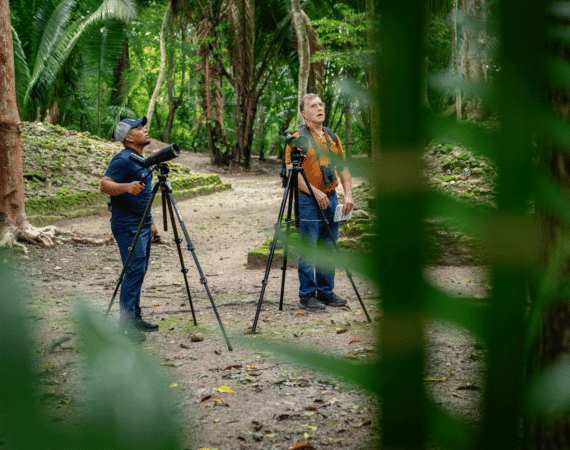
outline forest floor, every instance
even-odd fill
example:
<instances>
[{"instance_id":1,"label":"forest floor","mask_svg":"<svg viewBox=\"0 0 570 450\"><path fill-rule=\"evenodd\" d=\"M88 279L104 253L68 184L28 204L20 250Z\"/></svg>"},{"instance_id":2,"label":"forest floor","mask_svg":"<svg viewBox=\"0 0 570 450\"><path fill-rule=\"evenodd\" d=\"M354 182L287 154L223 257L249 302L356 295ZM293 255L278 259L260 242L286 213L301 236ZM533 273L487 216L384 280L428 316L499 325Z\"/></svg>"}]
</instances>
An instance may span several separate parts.
<instances>
[{"instance_id":1,"label":"forest floor","mask_svg":"<svg viewBox=\"0 0 570 450\"><path fill-rule=\"evenodd\" d=\"M378 438L379 400L360 388L328 374L323 374L289 361L286 357L248 345L258 337L248 333L254 318L264 276L264 268L247 268L247 253L272 236L282 197L279 161L255 162L252 171L239 173L212 168L207 155L184 152L176 161L188 165L196 172L218 172L223 182L232 182L231 190L179 202L179 207L215 303L234 349L229 351L189 251L183 251L198 328L194 327L171 229L161 233L163 243L153 245L150 265L142 291L143 317L161 326L158 332L149 333L141 349L163 365L166 379L181 412L183 449L287 449L300 442L308 442L316 449L370 449ZM106 309L122 267L115 243L101 246L63 244L47 249L31 246L28 259L15 255L27 288L29 317L37 357L39 402L53 414L53 420L78 426L84 405L81 345L75 327L77 306L86 305L102 314ZM282 270L271 269L258 324L259 336L285 344L296 344L325 353L366 361L376 357L377 332L382 320L377 286L355 273L354 280L373 321L368 323L344 271L337 272L335 292L350 299L347 308L327 308L324 312L310 313L298 308L298 280L295 268L287 271L283 311L278 308ZM425 327L426 350L425 385L428 397L447 411L469 423L479 424L485 352L473 336L449 323L431 321ZM481 302L489 289L485 267L472 266L439 266L426 268L426 278L449 293ZM84 236L102 238L111 236L108 215L84 217L55 224L62 229ZM158 201L154 209L155 221L161 230L161 209ZM236 393L219 393L212 390L223 385L231 386ZM53 342L64 336L71 339L46 352ZM195 343L190 336L199 330L204 340ZM111 310L111 320L117 323L118 305Z\"/></svg>"}]
</instances>

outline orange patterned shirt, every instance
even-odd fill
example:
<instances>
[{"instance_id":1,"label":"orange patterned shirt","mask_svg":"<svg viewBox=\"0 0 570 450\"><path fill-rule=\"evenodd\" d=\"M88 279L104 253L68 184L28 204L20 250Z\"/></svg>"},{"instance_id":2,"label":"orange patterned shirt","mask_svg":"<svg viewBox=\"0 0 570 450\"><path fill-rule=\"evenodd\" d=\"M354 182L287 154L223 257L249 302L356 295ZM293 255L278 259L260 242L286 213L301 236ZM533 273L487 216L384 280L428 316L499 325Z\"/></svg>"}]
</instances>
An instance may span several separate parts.
<instances>
[{"instance_id":1,"label":"orange patterned shirt","mask_svg":"<svg viewBox=\"0 0 570 450\"><path fill-rule=\"evenodd\" d=\"M343 150L341 142L337 135L337 145L329 136L325 137L327 132L323 130L321 138L312 128L308 127L318 148L318 158L315 150L312 145L312 141L309 137L309 149L306 156L302 162L302 166L310 184L321 191L327 193L334 191L338 185L338 173L335 164L335 173L337 180L330 183L324 183L320 165L327 165L331 162L327 155L329 151L327 145L327 137L330 144L330 151L345 159L345 155ZM291 164L291 149L288 144L285 151L285 164ZM292 135L296 137L300 136L299 132L295 131Z\"/></svg>"}]
</instances>

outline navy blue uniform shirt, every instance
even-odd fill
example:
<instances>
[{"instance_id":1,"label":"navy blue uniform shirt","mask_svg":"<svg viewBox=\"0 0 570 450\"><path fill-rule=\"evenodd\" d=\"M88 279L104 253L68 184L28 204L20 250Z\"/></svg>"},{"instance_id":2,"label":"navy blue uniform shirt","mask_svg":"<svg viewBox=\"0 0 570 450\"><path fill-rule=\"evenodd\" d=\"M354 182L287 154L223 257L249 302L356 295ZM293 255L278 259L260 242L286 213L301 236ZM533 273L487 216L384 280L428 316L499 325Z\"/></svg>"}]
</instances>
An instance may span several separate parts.
<instances>
[{"instance_id":1,"label":"navy blue uniform shirt","mask_svg":"<svg viewBox=\"0 0 570 450\"><path fill-rule=\"evenodd\" d=\"M112 208L111 227L138 227L144 212L150 199L152 191L152 174L146 179L144 189L136 196L129 193L125 193L117 196L111 196ZM149 174L149 170L143 167L128 158L131 153L138 155L136 151L129 148L125 148L112 159L104 175L109 177L118 183L129 183L135 181L140 181ZM150 212L145 224L148 225L152 224Z\"/></svg>"}]
</instances>

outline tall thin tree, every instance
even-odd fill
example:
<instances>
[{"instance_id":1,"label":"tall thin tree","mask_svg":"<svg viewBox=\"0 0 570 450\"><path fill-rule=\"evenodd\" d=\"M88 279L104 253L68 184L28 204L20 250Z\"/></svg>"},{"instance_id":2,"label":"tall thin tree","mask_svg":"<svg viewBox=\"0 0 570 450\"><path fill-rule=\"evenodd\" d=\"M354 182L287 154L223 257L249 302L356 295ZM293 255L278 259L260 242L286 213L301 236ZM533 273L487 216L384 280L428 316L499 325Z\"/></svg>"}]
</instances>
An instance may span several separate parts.
<instances>
[{"instance_id":1,"label":"tall thin tree","mask_svg":"<svg viewBox=\"0 0 570 450\"><path fill-rule=\"evenodd\" d=\"M17 106L12 31L10 17L9 0L0 0L0 245L16 245L24 247L16 242L16 238L20 237L31 242L37 242L47 246L53 245L52 239L56 231L55 227L48 227L41 229L35 228L28 222L25 209L22 156L20 134L20 119Z\"/></svg>"}]
</instances>

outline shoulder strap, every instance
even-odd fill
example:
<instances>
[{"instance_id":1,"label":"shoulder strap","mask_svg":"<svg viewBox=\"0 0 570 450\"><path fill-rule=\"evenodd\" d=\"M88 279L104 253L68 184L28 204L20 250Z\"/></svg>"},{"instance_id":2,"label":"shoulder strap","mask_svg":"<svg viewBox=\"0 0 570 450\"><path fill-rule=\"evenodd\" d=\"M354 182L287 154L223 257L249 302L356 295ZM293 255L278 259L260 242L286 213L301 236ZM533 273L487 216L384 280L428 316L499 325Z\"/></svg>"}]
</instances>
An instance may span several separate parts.
<instances>
[{"instance_id":1,"label":"shoulder strap","mask_svg":"<svg viewBox=\"0 0 570 450\"><path fill-rule=\"evenodd\" d=\"M327 127L323 127L323 129L328 135L335 144L336 145L338 145L338 139L336 135L331 129Z\"/></svg>"}]
</instances>

